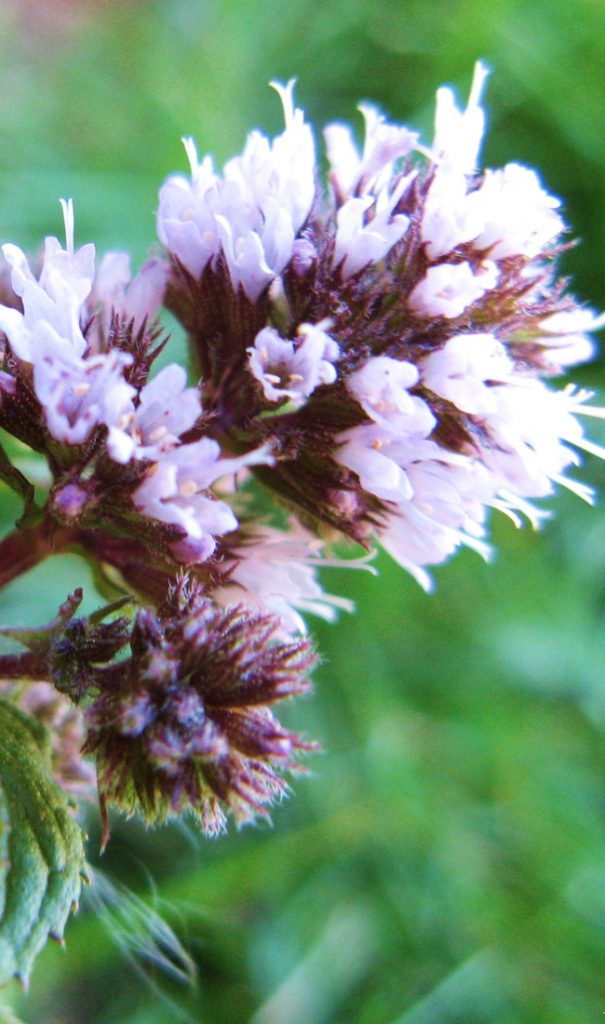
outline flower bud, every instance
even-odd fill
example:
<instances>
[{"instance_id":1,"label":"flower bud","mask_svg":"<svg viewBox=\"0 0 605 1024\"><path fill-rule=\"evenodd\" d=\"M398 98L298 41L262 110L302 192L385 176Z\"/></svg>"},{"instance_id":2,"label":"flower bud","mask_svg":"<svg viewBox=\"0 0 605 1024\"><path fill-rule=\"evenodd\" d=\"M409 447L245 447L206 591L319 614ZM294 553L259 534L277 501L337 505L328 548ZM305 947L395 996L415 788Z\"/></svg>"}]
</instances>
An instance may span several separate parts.
<instances>
[{"instance_id":1,"label":"flower bud","mask_svg":"<svg viewBox=\"0 0 605 1024\"><path fill-rule=\"evenodd\" d=\"M317 261L318 255L316 248L310 240L303 237L296 240L293 246L291 265L294 272L299 279L305 277Z\"/></svg>"},{"instance_id":2,"label":"flower bud","mask_svg":"<svg viewBox=\"0 0 605 1024\"><path fill-rule=\"evenodd\" d=\"M99 665L110 662L124 646L128 637L128 620L122 616L107 623L101 620L125 603L124 598L101 609L89 617L75 618L75 614L82 600L82 590L78 588L64 602L55 618L44 626L29 629L2 628L0 634L16 641L28 649L30 655L6 656L0 663L0 672L7 678L14 676L3 663L9 658L23 666L19 676L52 682L56 689L70 697L76 703L95 686Z\"/></svg>"},{"instance_id":3,"label":"flower bud","mask_svg":"<svg viewBox=\"0 0 605 1024\"><path fill-rule=\"evenodd\" d=\"M267 815L266 805L287 791L281 772L296 769L295 754L314 747L281 726L270 710L271 704L310 688L306 675L315 660L312 648L305 638L286 644L275 639L281 624L277 616L255 614L238 605L222 609L204 595L200 588L181 581L174 587L158 613L146 609L138 613L131 640L132 658L109 669L105 686L102 681L99 695L86 712L88 735L84 750L96 756L100 796L129 813L141 810L148 821L160 821L190 809L206 833L216 834L225 828L225 810L230 810L238 823Z\"/></svg>"},{"instance_id":4,"label":"flower bud","mask_svg":"<svg viewBox=\"0 0 605 1024\"><path fill-rule=\"evenodd\" d=\"M54 518L63 523L68 524L80 521L86 513L94 497L89 491L79 484L69 483L54 489L50 505Z\"/></svg>"}]
</instances>

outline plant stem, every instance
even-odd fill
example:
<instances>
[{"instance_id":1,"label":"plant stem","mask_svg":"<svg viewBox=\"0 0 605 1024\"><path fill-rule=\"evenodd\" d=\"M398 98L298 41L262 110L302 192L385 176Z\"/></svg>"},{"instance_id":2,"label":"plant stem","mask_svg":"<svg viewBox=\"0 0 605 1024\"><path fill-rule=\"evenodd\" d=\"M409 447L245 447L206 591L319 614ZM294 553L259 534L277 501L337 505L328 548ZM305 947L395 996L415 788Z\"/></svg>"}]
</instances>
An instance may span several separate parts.
<instances>
[{"instance_id":1,"label":"plant stem","mask_svg":"<svg viewBox=\"0 0 605 1024\"><path fill-rule=\"evenodd\" d=\"M0 677L3 681L10 679L25 679L38 680L45 679L45 673L39 658L32 653L28 652L22 653L0 655Z\"/></svg>"}]
</instances>

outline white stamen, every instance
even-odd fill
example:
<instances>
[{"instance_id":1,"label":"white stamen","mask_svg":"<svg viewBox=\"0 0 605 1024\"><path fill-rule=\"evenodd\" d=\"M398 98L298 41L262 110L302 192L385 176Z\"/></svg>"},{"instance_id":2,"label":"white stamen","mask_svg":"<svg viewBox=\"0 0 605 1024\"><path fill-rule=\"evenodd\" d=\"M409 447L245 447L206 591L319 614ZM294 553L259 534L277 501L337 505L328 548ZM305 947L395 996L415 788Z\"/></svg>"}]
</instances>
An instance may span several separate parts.
<instances>
[{"instance_id":1,"label":"white stamen","mask_svg":"<svg viewBox=\"0 0 605 1024\"><path fill-rule=\"evenodd\" d=\"M283 108L286 129L290 129L294 123L295 112L294 108L293 91L297 80L293 78L285 86L276 81L270 81L270 86L276 90L281 100Z\"/></svg>"},{"instance_id":2,"label":"white stamen","mask_svg":"<svg viewBox=\"0 0 605 1024\"><path fill-rule=\"evenodd\" d=\"M558 474L551 477L554 481L574 493L588 504L593 506L595 499L595 495L592 488L580 482Z\"/></svg>"},{"instance_id":3,"label":"white stamen","mask_svg":"<svg viewBox=\"0 0 605 1024\"><path fill-rule=\"evenodd\" d=\"M196 181L199 173L199 163L196 145L192 137L183 137L182 140L190 166L192 181Z\"/></svg>"},{"instance_id":4,"label":"white stamen","mask_svg":"<svg viewBox=\"0 0 605 1024\"><path fill-rule=\"evenodd\" d=\"M66 241L66 251L72 256L74 252L74 218L73 201L71 198L67 200L60 198L60 202L63 212Z\"/></svg>"},{"instance_id":5,"label":"white stamen","mask_svg":"<svg viewBox=\"0 0 605 1024\"><path fill-rule=\"evenodd\" d=\"M480 104L485 82L489 76L490 72L486 65L480 61L475 62L473 78L468 102L467 109L480 106Z\"/></svg>"}]
</instances>

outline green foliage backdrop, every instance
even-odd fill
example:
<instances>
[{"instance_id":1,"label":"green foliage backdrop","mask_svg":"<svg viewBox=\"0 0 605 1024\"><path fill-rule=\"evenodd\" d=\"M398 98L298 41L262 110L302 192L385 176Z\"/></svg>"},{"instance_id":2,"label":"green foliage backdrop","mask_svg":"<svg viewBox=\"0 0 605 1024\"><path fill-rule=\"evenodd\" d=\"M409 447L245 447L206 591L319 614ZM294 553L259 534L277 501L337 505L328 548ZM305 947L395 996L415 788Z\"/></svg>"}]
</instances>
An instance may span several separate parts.
<instances>
[{"instance_id":1,"label":"green foliage backdrop","mask_svg":"<svg viewBox=\"0 0 605 1024\"><path fill-rule=\"evenodd\" d=\"M570 497L556 500L557 519L537 535L497 523L495 564L485 566L470 552L439 571L437 592L430 596L382 557L379 580L351 572L330 581L355 599L359 611L335 627L315 627L323 657L313 698L291 711L291 723L323 741L312 777L295 783L296 797L276 810L273 825L208 842L183 825L148 833L139 824L116 821L108 852L100 861L95 809L89 811L89 856L99 874L95 893L67 928L67 953L50 947L37 963L29 996L8 991L16 1010L31 1024L157 1024L179 1020L225 1024L567 1024L600 1020L605 1006L605 497L594 511ZM145 253L153 243L156 188L168 172L185 164L179 136L190 133L221 161L238 150L249 127L279 128L279 106L266 81L298 76L298 99L316 125L354 116L359 98L375 99L391 116L430 131L435 87L453 81L465 95L476 57L490 63L488 166L515 159L539 166L549 189L566 198L566 215L582 245L564 256L579 295L604 308L605 176L605 4L600 0L382 0L168 0L88 3L84 0L4 0L0 12L0 236L35 249L44 235L60 231L59 196L74 196L78 240ZM91 610L97 599L91 575L75 556L56 558L2 593L1 623L46 622L70 588L82 584ZM18 515L18 503L1 490L3 529ZM604 364L595 364L575 376L603 386ZM605 472L592 463L584 473L605 495ZM170 939L162 921L172 926L183 950Z\"/></svg>"}]
</instances>

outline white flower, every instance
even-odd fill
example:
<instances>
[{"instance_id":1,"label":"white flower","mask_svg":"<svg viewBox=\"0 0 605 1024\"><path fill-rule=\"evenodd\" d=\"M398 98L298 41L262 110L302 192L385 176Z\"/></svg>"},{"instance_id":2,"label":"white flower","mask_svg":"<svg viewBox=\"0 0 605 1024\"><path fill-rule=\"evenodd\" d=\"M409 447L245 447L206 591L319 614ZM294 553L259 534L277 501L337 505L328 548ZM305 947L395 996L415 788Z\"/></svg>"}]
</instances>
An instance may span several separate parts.
<instances>
[{"instance_id":1,"label":"white flower","mask_svg":"<svg viewBox=\"0 0 605 1024\"><path fill-rule=\"evenodd\" d=\"M177 543L179 554L185 561L203 561L211 555L216 545L215 538L237 528L238 522L233 512L227 504L205 493L221 471L215 470L220 458L220 446L210 439L205 438L195 443L178 448L150 467L146 477L133 495L133 503L144 514L159 521L179 527L185 534L184 542Z\"/></svg>"},{"instance_id":2,"label":"white flower","mask_svg":"<svg viewBox=\"0 0 605 1024\"><path fill-rule=\"evenodd\" d=\"M425 437L389 432L377 424L354 427L338 437L343 444L336 454L337 460L357 474L362 487L389 505L392 510L380 532L380 540L385 549L428 590L432 584L422 566L441 563L461 544L471 545L486 556L488 550L481 540L486 503L493 497L494 487L489 474L477 459L445 450Z\"/></svg>"},{"instance_id":3,"label":"white flower","mask_svg":"<svg viewBox=\"0 0 605 1024\"><path fill-rule=\"evenodd\" d=\"M557 211L560 201L543 190L535 172L521 165L512 163L499 170L486 170L481 187L468 190L468 181L464 173L446 163L437 167L426 198L422 222L422 234L430 259L436 259L465 243L472 242L474 248L489 255L492 261L518 255L534 258L566 227Z\"/></svg>"},{"instance_id":4,"label":"white flower","mask_svg":"<svg viewBox=\"0 0 605 1024\"><path fill-rule=\"evenodd\" d=\"M210 259L217 254L219 247L218 231L215 219L215 212L220 210L220 180L214 171L211 158L207 156L200 164L193 140L183 139L191 170L191 181L180 174L169 177L160 190L157 226L159 238L171 253L187 268L194 277L198 277Z\"/></svg>"},{"instance_id":5,"label":"white flower","mask_svg":"<svg viewBox=\"0 0 605 1024\"><path fill-rule=\"evenodd\" d=\"M124 379L124 369L131 363L131 355L115 350L83 359L76 355L71 347L45 320L37 324L33 340L34 389L44 411L49 430L56 439L68 444L80 444L87 440L94 428L101 424L111 427L121 421L131 408L135 391Z\"/></svg>"},{"instance_id":6,"label":"white flower","mask_svg":"<svg viewBox=\"0 0 605 1024\"><path fill-rule=\"evenodd\" d=\"M446 164L436 168L426 197L421 224L422 236L429 259L434 260L450 252L457 247L476 238L483 229L485 224L482 207L474 198L476 193L468 193L468 183L465 174Z\"/></svg>"},{"instance_id":7,"label":"white flower","mask_svg":"<svg viewBox=\"0 0 605 1024\"><path fill-rule=\"evenodd\" d=\"M462 334L451 337L442 349L433 353L422 361L422 381L427 388L451 402L464 412L479 416L495 411L498 403L492 389L485 382L499 382L509 379L513 369L513 365L501 343L492 334Z\"/></svg>"},{"instance_id":8,"label":"white flower","mask_svg":"<svg viewBox=\"0 0 605 1024\"><path fill-rule=\"evenodd\" d=\"M340 445L335 454L337 461L356 473L363 488L383 500L397 503L409 500L412 492L406 468L413 457L409 452L421 452L428 436L434 428L437 422L427 403L417 396L410 395L407 389L418 382L418 370L413 364L384 356L371 359L347 380L347 387L374 423L353 427L336 438Z\"/></svg>"},{"instance_id":9,"label":"white flower","mask_svg":"<svg viewBox=\"0 0 605 1024\"><path fill-rule=\"evenodd\" d=\"M257 209L263 210L267 199L273 199L289 216L294 234L298 232L308 214L315 195L315 154L313 137L310 127L305 121L303 110L294 107L294 92L295 80L291 79L285 87L276 82L269 83L278 93L282 102L285 120L285 131L270 143L261 132L252 132L248 139L242 155L234 158L225 165L224 174L226 181L236 183L241 191Z\"/></svg>"},{"instance_id":10,"label":"white flower","mask_svg":"<svg viewBox=\"0 0 605 1024\"><path fill-rule=\"evenodd\" d=\"M262 386L265 397L272 402L288 399L299 403L311 395L318 385L334 383L337 373L333 363L340 355L337 343L323 330L322 324L303 324L299 329L300 343L282 339L275 329L268 327L259 332L252 347L247 350L250 370Z\"/></svg>"},{"instance_id":11,"label":"white flower","mask_svg":"<svg viewBox=\"0 0 605 1024\"><path fill-rule=\"evenodd\" d=\"M340 435L337 439L342 446L335 453L336 460L356 474L363 488L382 500L397 503L406 502L412 495L412 488L404 467L399 464L396 450L391 447L397 444L397 435L388 433L381 427L375 424L358 426Z\"/></svg>"},{"instance_id":12,"label":"white flower","mask_svg":"<svg viewBox=\"0 0 605 1024\"><path fill-rule=\"evenodd\" d=\"M66 236L66 249L52 236L46 237L42 269L39 280L34 277L24 252L15 245L7 244L2 247L4 257L11 267L11 281L14 291L22 300L24 312L0 305L0 330L5 332L16 356L32 363L32 338L39 323L50 325L59 336L64 339L76 356L81 356L87 347L81 328L81 319L85 301L90 292L94 273L95 248L91 243L74 252L74 221L72 201L61 200L64 215Z\"/></svg>"},{"instance_id":13,"label":"white flower","mask_svg":"<svg viewBox=\"0 0 605 1024\"><path fill-rule=\"evenodd\" d=\"M429 590L432 582L423 567L442 562L462 544L473 547L485 557L490 553L483 540L485 511L489 505L504 511L519 525L519 511L537 526L545 514L526 500L551 494L556 483L565 486L590 502L591 489L566 476L566 470L580 462L579 449L605 458L605 450L585 437L578 415L587 415L605 419L605 409L586 405L590 392L552 391L539 381L518 375L503 346L491 335L458 335L421 362L422 384L453 403L463 412L480 420L480 430L471 429L472 444L466 453L449 451L412 426L415 420L402 418L395 402L384 402L390 417L384 418L382 391L369 392L372 373L368 374L367 394L372 394L373 407L365 401L376 422L355 427L338 436L337 461L357 474L361 487L382 501L390 511L379 533L384 548ZM403 382L413 384L415 375L404 366L400 373Z\"/></svg>"},{"instance_id":14,"label":"white flower","mask_svg":"<svg viewBox=\"0 0 605 1024\"><path fill-rule=\"evenodd\" d=\"M341 445L334 456L337 460L357 474L363 488L382 500L399 504L409 500L413 493L407 469L416 461L437 458L441 450L435 442L428 440L429 429L421 421L417 430L390 429L380 424L360 425L342 433L336 438Z\"/></svg>"},{"instance_id":15,"label":"white flower","mask_svg":"<svg viewBox=\"0 0 605 1024\"><path fill-rule=\"evenodd\" d=\"M126 410L115 426L111 426L106 443L110 456L117 462L126 463L132 458L154 460L177 445L179 437L193 427L201 412L201 403L198 389L187 386L186 371L178 364L171 364L159 372L156 377L141 390L137 407Z\"/></svg>"},{"instance_id":16,"label":"white flower","mask_svg":"<svg viewBox=\"0 0 605 1024\"><path fill-rule=\"evenodd\" d=\"M393 359L386 356L378 356L370 359L347 379L347 388L371 419L392 429L398 429L405 433L412 433L422 436L428 435L435 426L436 421L427 404L421 398L409 394L409 389L417 383L419 375L417 367L412 363Z\"/></svg>"},{"instance_id":17,"label":"white flower","mask_svg":"<svg viewBox=\"0 0 605 1024\"><path fill-rule=\"evenodd\" d=\"M312 242L305 238L299 238L293 243L291 266L293 271L299 278L304 276L318 259L318 254L316 249Z\"/></svg>"},{"instance_id":18,"label":"white flower","mask_svg":"<svg viewBox=\"0 0 605 1024\"><path fill-rule=\"evenodd\" d=\"M293 80L285 87L272 83L279 92L284 108L286 128L272 143L258 131L250 134L242 155L226 163L222 178L214 172L211 160L206 157L200 165L192 140L184 140L191 166L191 182L179 175L169 178L161 190L158 217L158 235L171 253L197 278L207 264L223 252L235 290L241 285L249 297L254 301L274 277L282 271L292 255L294 241L310 210L315 192L315 155L312 135L301 110L293 108Z\"/></svg>"},{"instance_id":19,"label":"white flower","mask_svg":"<svg viewBox=\"0 0 605 1024\"><path fill-rule=\"evenodd\" d=\"M410 153L417 144L418 134L402 126L388 123L374 106L361 103L358 108L364 117L365 125L364 151L360 154L348 125L334 123L327 126L324 132L332 179L342 197L381 191L393 179L395 162Z\"/></svg>"},{"instance_id":20,"label":"white flower","mask_svg":"<svg viewBox=\"0 0 605 1024\"><path fill-rule=\"evenodd\" d=\"M375 108L368 105L359 105L365 120L366 133L363 154L359 153L349 128L339 124L329 125L324 131L331 168L331 178L336 188L338 206L333 265L340 268L345 279L357 273L369 264L379 262L404 235L409 225L409 216L393 212L417 173L413 172L404 177L395 173L395 163L412 150L417 142L417 134L401 126L387 124Z\"/></svg>"},{"instance_id":21,"label":"white flower","mask_svg":"<svg viewBox=\"0 0 605 1024\"><path fill-rule=\"evenodd\" d=\"M286 213L279 208L273 200L266 203L267 219L263 224L262 237L260 231L249 230L248 217L238 218L235 210L230 210L227 215L216 214L215 219L220 245L228 266L232 285L236 291L241 285L251 299L256 299L271 282L277 272L282 270L291 253L294 235ZM273 250L275 269L269 264L269 255L264 246L268 240Z\"/></svg>"},{"instance_id":22,"label":"white flower","mask_svg":"<svg viewBox=\"0 0 605 1024\"><path fill-rule=\"evenodd\" d=\"M106 337L109 326L112 310L128 321L133 321L135 330L141 327L145 321L153 321L162 303L167 280L168 268L164 261L153 257L147 260L136 275L132 278L130 256L125 252L114 251L105 254L95 275L92 292L88 304L97 314L100 319L103 331Z\"/></svg>"},{"instance_id":23,"label":"white flower","mask_svg":"<svg viewBox=\"0 0 605 1024\"><path fill-rule=\"evenodd\" d=\"M516 255L536 257L566 226L556 211L561 202L542 189L537 175L533 170L513 162L499 170L486 170L482 185L470 198L484 221L482 231L474 237L474 247L482 251L487 251L491 259L497 260Z\"/></svg>"},{"instance_id":24,"label":"white flower","mask_svg":"<svg viewBox=\"0 0 605 1024\"><path fill-rule=\"evenodd\" d=\"M257 464L269 464L272 460L267 448L261 448L236 458L222 458L219 444L212 439L203 438L196 442L171 449L150 467L143 481L132 496L133 503L144 514L161 522L179 527L184 533L184 538L172 545L173 552L182 562L193 563L206 560L213 552L216 546L215 538L236 529L239 522L229 505L213 495L211 488L215 481L224 476L238 473L242 468Z\"/></svg>"},{"instance_id":25,"label":"white flower","mask_svg":"<svg viewBox=\"0 0 605 1024\"><path fill-rule=\"evenodd\" d=\"M409 225L409 216L392 213L415 176L414 171L400 180L393 192L389 193L386 186L377 196L371 195L350 198L338 209L333 265L337 267L342 264L342 272L345 279L361 270L369 264L379 262L405 234Z\"/></svg>"},{"instance_id":26,"label":"white flower","mask_svg":"<svg viewBox=\"0 0 605 1024\"><path fill-rule=\"evenodd\" d=\"M597 330L605 326L605 313L597 314L589 308L576 307L549 315L540 322L540 329L550 334L565 336Z\"/></svg>"},{"instance_id":27,"label":"white flower","mask_svg":"<svg viewBox=\"0 0 605 1024\"><path fill-rule=\"evenodd\" d=\"M17 357L33 364L34 391L42 406L49 431L56 440L73 445L85 443L96 426L106 425L111 433L132 412L135 389L124 380L124 371L132 362L132 356L116 350L100 353L84 354L92 348L82 332L82 323L91 317L86 303L90 296L94 275L94 246L90 244L74 251L74 219L72 202L61 200L65 220L66 246L64 250L56 238L48 237L45 242L42 271L37 281L22 251L14 245L3 245L4 255L12 269L11 278L14 290L22 299L23 313L0 305L0 329L4 330Z\"/></svg>"},{"instance_id":28,"label":"white flower","mask_svg":"<svg viewBox=\"0 0 605 1024\"><path fill-rule=\"evenodd\" d=\"M328 560L323 555L323 543L292 519L286 531L268 527L258 529L232 552L237 561L229 572L227 584L212 596L221 604L243 603L255 609L271 612L281 617L283 634L307 633L307 626L300 612L310 613L330 622L335 621L338 610L353 611L352 601L324 592L317 578L317 570L324 566L362 567L371 570L364 560Z\"/></svg>"},{"instance_id":29,"label":"white flower","mask_svg":"<svg viewBox=\"0 0 605 1024\"><path fill-rule=\"evenodd\" d=\"M579 492L583 498L590 498L590 490L563 475L564 471L580 461L576 448L585 449L603 458L605 451L585 438L577 414L593 415L603 418L603 410L582 405L589 394L585 393L575 396L572 390L553 391L537 380L520 379L518 385L506 384L494 386L492 390L497 409L484 420L489 435L481 450L481 459L494 475L496 483L495 490L505 490L507 494L533 498L552 494L554 482Z\"/></svg>"},{"instance_id":30,"label":"white flower","mask_svg":"<svg viewBox=\"0 0 605 1024\"><path fill-rule=\"evenodd\" d=\"M490 552L482 538L484 534L483 522L485 511L484 501L491 495L488 476L476 461L437 450L435 459L418 460L407 468L413 495L407 502L400 504L381 535L381 543L396 561L411 573L426 590L432 589L432 579L423 566L441 564L461 545L470 546L487 559Z\"/></svg>"},{"instance_id":31,"label":"white flower","mask_svg":"<svg viewBox=\"0 0 605 1024\"><path fill-rule=\"evenodd\" d=\"M458 109L453 91L446 87L438 88L435 124L435 133L431 156L437 164L445 164L465 175L470 175L476 170L480 146L484 130L485 116L480 104L481 95L485 81L489 73L487 67L480 62L476 62L469 100L464 111Z\"/></svg>"},{"instance_id":32,"label":"white flower","mask_svg":"<svg viewBox=\"0 0 605 1024\"><path fill-rule=\"evenodd\" d=\"M598 316L589 309L578 308L553 314L541 321L540 328L543 333L538 342L551 350L550 355L555 369L587 361L595 355L596 345L585 333L601 329L605 324L605 313Z\"/></svg>"},{"instance_id":33,"label":"white flower","mask_svg":"<svg viewBox=\"0 0 605 1024\"><path fill-rule=\"evenodd\" d=\"M483 296L486 291L495 287L498 279L498 271L495 263L486 260L481 264L482 268L476 275L468 262L453 264L444 263L429 267L425 276L416 286L409 296L408 303L412 311L420 316L441 316L449 319L460 316L467 307Z\"/></svg>"}]
</instances>

